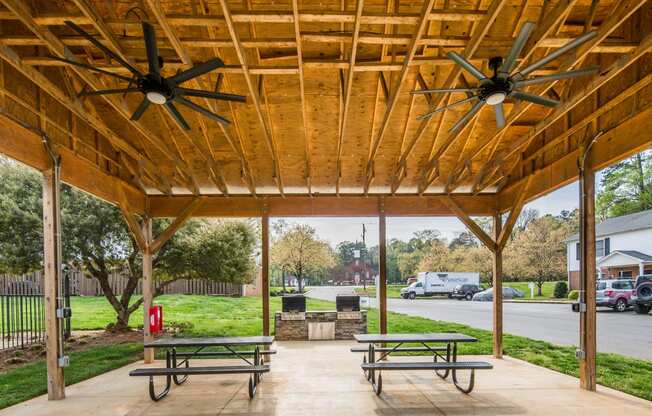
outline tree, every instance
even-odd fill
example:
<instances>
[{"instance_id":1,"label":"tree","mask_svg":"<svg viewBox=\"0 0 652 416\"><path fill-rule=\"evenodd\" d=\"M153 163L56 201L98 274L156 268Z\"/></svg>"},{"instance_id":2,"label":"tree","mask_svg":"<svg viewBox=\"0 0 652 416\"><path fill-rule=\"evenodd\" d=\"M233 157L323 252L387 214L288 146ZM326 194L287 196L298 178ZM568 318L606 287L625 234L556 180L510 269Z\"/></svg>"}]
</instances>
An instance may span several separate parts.
<instances>
[{"instance_id":1,"label":"tree","mask_svg":"<svg viewBox=\"0 0 652 416\"><path fill-rule=\"evenodd\" d=\"M62 240L63 262L66 266L80 269L88 276L97 280L105 296L117 314L113 328L120 331L127 328L130 315L142 305L143 298L133 300L134 293L142 276L140 253L135 241L129 232L120 211L115 207L68 186L63 185L61 195ZM161 249L153 259L154 275L156 285L154 297L159 295L165 286L180 278L194 278L236 282L243 282L252 277L254 264L253 255L256 238L251 226L244 222L188 221ZM6 160L0 160L0 272L21 273L43 268L41 180L38 173ZM109 277L114 268L124 269L127 282L121 295L116 294L110 284ZM168 224L167 220L154 221L153 227L155 236Z\"/></svg>"},{"instance_id":2,"label":"tree","mask_svg":"<svg viewBox=\"0 0 652 416\"><path fill-rule=\"evenodd\" d=\"M303 291L305 278L309 276L316 277L322 277L327 269L335 264L334 256L330 247L327 243L318 239L315 229L307 225L297 224L288 228L274 241L271 253L271 259L272 263L279 267L283 267L286 271L297 279L300 293Z\"/></svg>"},{"instance_id":3,"label":"tree","mask_svg":"<svg viewBox=\"0 0 652 416\"><path fill-rule=\"evenodd\" d=\"M476 247L478 244L477 240L471 232L467 231L462 231L458 236L453 239L449 245L449 248L452 250L458 247Z\"/></svg>"},{"instance_id":4,"label":"tree","mask_svg":"<svg viewBox=\"0 0 652 416\"><path fill-rule=\"evenodd\" d=\"M360 258L367 260L369 259L369 255L368 250L365 244L361 242L341 241L336 247L335 252L336 250L337 261L339 265L344 266L349 264L354 261L355 257L355 252L357 249L360 253Z\"/></svg>"},{"instance_id":5,"label":"tree","mask_svg":"<svg viewBox=\"0 0 652 416\"><path fill-rule=\"evenodd\" d=\"M602 176L596 200L596 213L599 220L603 220L610 217L625 215L645 210L652 208L652 152L646 151L624 160L604 170Z\"/></svg>"}]
</instances>

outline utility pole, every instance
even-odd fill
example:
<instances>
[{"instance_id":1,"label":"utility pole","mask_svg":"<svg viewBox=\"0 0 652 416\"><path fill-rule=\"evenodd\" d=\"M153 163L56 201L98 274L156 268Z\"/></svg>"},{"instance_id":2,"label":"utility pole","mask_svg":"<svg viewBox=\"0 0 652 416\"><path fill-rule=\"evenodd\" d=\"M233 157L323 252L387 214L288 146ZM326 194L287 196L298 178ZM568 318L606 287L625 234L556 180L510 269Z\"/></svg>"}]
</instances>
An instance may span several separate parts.
<instances>
[{"instance_id":1,"label":"utility pole","mask_svg":"<svg viewBox=\"0 0 652 416\"><path fill-rule=\"evenodd\" d=\"M361 257L363 268L363 274L362 278L363 282L363 289L366 290L366 280L367 270L363 250L361 250ZM366 227L364 223L362 225L362 240L364 249L366 250Z\"/></svg>"}]
</instances>

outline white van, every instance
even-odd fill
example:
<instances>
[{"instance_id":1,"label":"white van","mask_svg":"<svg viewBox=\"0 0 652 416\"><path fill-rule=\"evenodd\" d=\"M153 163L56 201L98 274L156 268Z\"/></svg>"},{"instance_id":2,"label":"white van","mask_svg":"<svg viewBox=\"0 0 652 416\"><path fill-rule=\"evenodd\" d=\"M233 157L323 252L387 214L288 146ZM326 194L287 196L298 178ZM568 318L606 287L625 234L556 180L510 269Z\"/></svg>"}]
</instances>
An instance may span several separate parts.
<instances>
[{"instance_id":1,"label":"white van","mask_svg":"<svg viewBox=\"0 0 652 416\"><path fill-rule=\"evenodd\" d=\"M401 289L401 297L405 299L409 298L413 299L418 296L451 295L456 286L464 284L472 284L480 286L480 276L478 272L420 272L417 276L417 281L412 283L408 287Z\"/></svg>"}]
</instances>

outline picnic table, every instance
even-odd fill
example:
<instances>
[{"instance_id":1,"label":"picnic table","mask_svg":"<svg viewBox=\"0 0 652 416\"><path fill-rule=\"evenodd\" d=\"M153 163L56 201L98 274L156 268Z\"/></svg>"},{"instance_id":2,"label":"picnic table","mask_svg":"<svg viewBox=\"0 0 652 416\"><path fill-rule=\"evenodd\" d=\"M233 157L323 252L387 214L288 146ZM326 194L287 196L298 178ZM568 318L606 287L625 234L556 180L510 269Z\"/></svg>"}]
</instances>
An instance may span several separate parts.
<instances>
[{"instance_id":1,"label":"picnic table","mask_svg":"<svg viewBox=\"0 0 652 416\"><path fill-rule=\"evenodd\" d=\"M181 385L192 375L233 374L250 374L249 381L249 397L254 398L256 389L262 378L262 374L270 371L270 366L263 363L262 356L276 353L269 349L261 350L259 346L270 346L274 341L274 337L268 336L251 336L249 337L196 337L162 338L146 343L143 347L164 349L166 356L166 366L162 368L141 368L133 370L128 374L132 376L149 376L149 396L154 401L159 401L169 393L172 384ZM240 358L246 364L240 365L219 365L190 367L190 360L197 358L223 357L228 356ZM166 385L162 392L156 394L154 384L154 377L166 376ZM218 347L223 349L218 351L206 351L206 348ZM254 347L249 350L239 350L243 347ZM177 348L185 348L178 352ZM186 351L187 347L193 350Z\"/></svg>"},{"instance_id":2,"label":"picnic table","mask_svg":"<svg viewBox=\"0 0 652 416\"><path fill-rule=\"evenodd\" d=\"M382 370L433 370L441 379L446 379L450 373L456 388L467 395L474 389L475 370L493 369L492 363L482 362L458 361L457 348L458 343L477 342L476 338L461 333L396 333L394 334L357 334L353 336L360 343L365 343L369 344L367 348L352 348L351 352L361 352L365 353L361 367L377 395L382 392ZM420 352L432 354L432 362L387 362L386 357L397 352ZM456 375L459 370L471 370L470 380L467 386L461 386ZM418 346L402 346L407 343L412 344L418 344ZM396 344L392 346L384 346L387 344ZM375 353L379 353L378 358Z\"/></svg>"}]
</instances>

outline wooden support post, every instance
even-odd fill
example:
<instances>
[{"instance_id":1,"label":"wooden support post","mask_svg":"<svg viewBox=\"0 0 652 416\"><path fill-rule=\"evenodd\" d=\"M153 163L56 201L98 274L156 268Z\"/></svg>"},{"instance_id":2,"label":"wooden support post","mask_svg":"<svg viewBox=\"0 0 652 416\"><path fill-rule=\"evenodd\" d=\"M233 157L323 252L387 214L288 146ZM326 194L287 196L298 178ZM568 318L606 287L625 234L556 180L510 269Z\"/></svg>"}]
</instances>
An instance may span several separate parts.
<instances>
[{"instance_id":1,"label":"wooden support post","mask_svg":"<svg viewBox=\"0 0 652 416\"><path fill-rule=\"evenodd\" d=\"M62 337L61 320L57 319L56 313L58 306L60 279L59 256L60 252L58 235L60 231L58 211L59 207L57 184L55 169L51 168L43 173L43 190L42 201L43 205L44 269L44 298L46 341L47 388L49 400L59 400L65 398L65 385L63 369L59 364L58 359L63 355L61 337Z\"/></svg>"},{"instance_id":2,"label":"wooden support post","mask_svg":"<svg viewBox=\"0 0 652 416\"><path fill-rule=\"evenodd\" d=\"M263 319L263 335L268 336L270 335L270 318L269 269L269 217L266 210L264 210L262 218L262 255L261 253L262 259L262 297Z\"/></svg>"},{"instance_id":3,"label":"wooden support post","mask_svg":"<svg viewBox=\"0 0 652 416\"><path fill-rule=\"evenodd\" d=\"M379 208L379 290L379 312L380 334L387 334L387 286L386 263L386 218L383 201L381 201Z\"/></svg>"},{"instance_id":4,"label":"wooden support post","mask_svg":"<svg viewBox=\"0 0 652 416\"><path fill-rule=\"evenodd\" d=\"M153 303L154 292L153 271L152 258L153 260L153 254L150 247L152 240L152 218L145 217L142 223L142 234L146 243L145 247L142 248L143 264L142 270L143 274L142 287L144 318L144 325L143 330L145 343L152 341L153 337L149 328L149 310ZM154 360L154 349L150 348L144 348L144 363L152 363Z\"/></svg>"},{"instance_id":5,"label":"wooden support post","mask_svg":"<svg viewBox=\"0 0 652 416\"><path fill-rule=\"evenodd\" d=\"M493 266L492 270L493 288L493 353L495 358L502 358L503 318L503 306L502 283L502 251L503 247L496 245L493 251ZM502 226L502 222L500 214L496 214L493 218L493 226L494 238L498 239L501 233Z\"/></svg>"},{"instance_id":6,"label":"wooden support post","mask_svg":"<svg viewBox=\"0 0 652 416\"><path fill-rule=\"evenodd\" d=\"M594 199L595 185L595 173L590 169L591 163L586 163L584 151L580 160L580 184L580 303L581 308L580 315L580 347L578 354L580 361L580 388L592 391L596 391L596 261L595 238L595 203Z\"/></svg>"}]
</instances>

